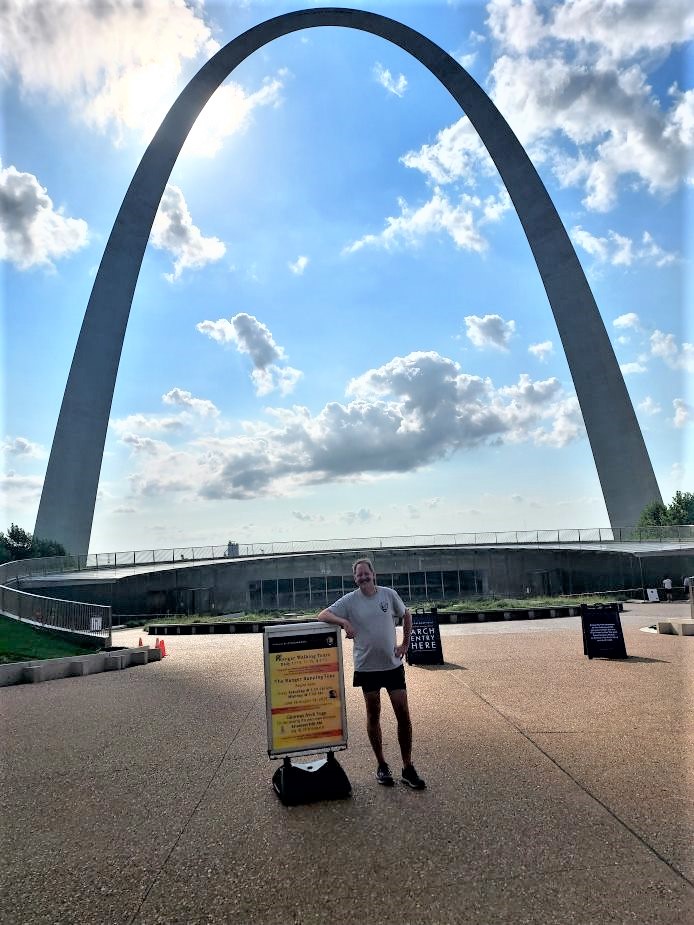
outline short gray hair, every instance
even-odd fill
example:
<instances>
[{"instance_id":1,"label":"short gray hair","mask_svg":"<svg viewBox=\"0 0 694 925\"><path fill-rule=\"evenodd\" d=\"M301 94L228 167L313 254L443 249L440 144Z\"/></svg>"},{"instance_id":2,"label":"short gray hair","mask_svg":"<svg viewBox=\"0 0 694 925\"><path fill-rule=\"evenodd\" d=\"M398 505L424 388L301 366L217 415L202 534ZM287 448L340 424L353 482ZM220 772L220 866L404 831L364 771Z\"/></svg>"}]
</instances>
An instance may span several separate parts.
<instances>
[{"instance_id":1,"label":"short gray hair","mask_svg":"<svg viewBox=\"0 0 694 925\"><path fill-rule=\"evenodd\" d=\"M364 564L368 566L374 576L375 576L375 569L371 560L371 559L364 557L360 558L354 562L352 567L353 577L356 572L357 568L360 564Z\"/></svg>"}]
</instances>

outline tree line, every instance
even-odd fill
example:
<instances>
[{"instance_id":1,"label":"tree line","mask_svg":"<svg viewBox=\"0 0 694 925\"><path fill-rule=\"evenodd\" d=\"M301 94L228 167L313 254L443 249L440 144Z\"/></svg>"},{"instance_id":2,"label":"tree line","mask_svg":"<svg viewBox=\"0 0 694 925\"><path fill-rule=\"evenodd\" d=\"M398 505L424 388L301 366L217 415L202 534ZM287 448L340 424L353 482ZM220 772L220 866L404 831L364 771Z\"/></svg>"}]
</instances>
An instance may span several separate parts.
<instances>
[{"instance_id":1,"label":"tree line","mask_svg":"<svg viewBox=\"0 0 694 925\"><path fill-rule=\"evenodd\" d=\"M688 492L676 491L670 504L657 501L646 506L641 515L637 526L642 529L647 527L662 526L685 525L694 524L694 493Z\"/></svg>"},{"instance_id":2,"label":"tree line","mask_svg":"<svg viewBox=\"0 0 694 925\"><path fill-rule=\"evenodd\" d=\"M0 532L0 564L5 562L33 558L55 556L62 556L66 554L64 547L59 542L38 538L12 522L6 533Z\"/></svg>"}]
</instances>

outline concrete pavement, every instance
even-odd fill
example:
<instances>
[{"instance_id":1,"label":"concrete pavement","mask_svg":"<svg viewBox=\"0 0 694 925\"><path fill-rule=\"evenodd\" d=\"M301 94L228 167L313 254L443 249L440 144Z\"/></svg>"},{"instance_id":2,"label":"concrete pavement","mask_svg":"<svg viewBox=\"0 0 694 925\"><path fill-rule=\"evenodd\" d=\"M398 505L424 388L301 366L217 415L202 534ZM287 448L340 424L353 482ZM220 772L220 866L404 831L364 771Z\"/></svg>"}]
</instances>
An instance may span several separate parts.
<instances>
[{"instance_id":1,"label":"concrete pavement","mask_svg":"<svg viewBox=\"0 0 694 925\"><path fill-rule=\"evenodd\" d=\"M350 748L337 756L354 786L351 800L284 808L270 788L275 763L267 760L261 635L166 637L167 659L144 667L0 690L3 740L0 779L2 919L6 925L77 923L300 925L358 921L367 925L603 923L686 923L694 917L694 710L694 640L640 632L639 628L670 616L688 616L686 605L630 605L622 618L628 661L589 660L583 655L579 619L468 625L443 628L444 666L407 668L417 767L429 786L424 793L378 787L365 730L361 694L351 688L351 646L345 643ZM393 717L384 703L384 735L391 766L399 768ZM114 644L135 645L141 630L119 632Z\"/></svg>"}]
</instances>

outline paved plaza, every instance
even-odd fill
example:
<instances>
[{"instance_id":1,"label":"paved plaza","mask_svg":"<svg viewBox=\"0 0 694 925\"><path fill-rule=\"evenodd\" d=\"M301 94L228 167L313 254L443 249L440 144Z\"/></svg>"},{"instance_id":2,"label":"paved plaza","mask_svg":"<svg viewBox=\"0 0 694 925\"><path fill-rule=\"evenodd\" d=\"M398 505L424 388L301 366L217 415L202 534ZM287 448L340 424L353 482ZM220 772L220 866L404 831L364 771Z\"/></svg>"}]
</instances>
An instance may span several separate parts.
<instances>
[{"instance_id":1,"label":"paved plaza","mask_svg":"<svg viewBox=\"0 0 694 925\"><path fill-rule=\"evenodd\" d=\"M166 637L167 658L143 667L0 690L3 741L0 774L2 919L5 925L232 923L243 925L319 925L354 922L375 925L627 923L660 925L691 922L694 915L694 639L645 633L638 628L672 616L689 616L687 604L628 605L623 619L628 661L588 660L583 654L579 618L441 627L445 665L407 668L415 734L415 764L429 786L425 792L379 787L365 730L362 694L348 686L349 748L337 756L354 786L352 799L286 809L273 794L270 780L277 763L267 759L261 634ZM399 767L392 712L384 708L384 735L390 766ZM115 645L136 645L141 629L116 632ZM351 680L351 643L345 643L345 674Z\"/></svg>"}]
</instances>

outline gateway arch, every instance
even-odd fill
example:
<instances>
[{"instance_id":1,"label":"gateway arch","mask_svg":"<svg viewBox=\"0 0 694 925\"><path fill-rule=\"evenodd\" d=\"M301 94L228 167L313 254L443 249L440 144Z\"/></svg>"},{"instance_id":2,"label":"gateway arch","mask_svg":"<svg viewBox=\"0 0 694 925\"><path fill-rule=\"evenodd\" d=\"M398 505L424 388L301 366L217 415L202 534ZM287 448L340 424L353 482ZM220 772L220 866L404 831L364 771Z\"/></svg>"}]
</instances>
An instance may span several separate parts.
<instances>
[{"instance_id":1,"label":"gateway arch","mask_svg":"<svg viewBox=\"0 0 694 925\"><path fill-rule=\"evenodd\" d=\"M369 12L335 8L318 8L280 15L254 27L227 44L205 64L177 98L145 152L123 200L98 269L73 358L54 437L35 526L36 536L57 540L72 554L87 554L109 416L123 341L140 267L160 200L180 151L193 124L212 94L243 60L275 39L307 28L326 26L346 27L374 34L402 48L423 64L453 96L474 126L497 168L523 226L545 288L571 372L612 527L634 525L646 504L661 498L644 440L598 308L569 238L550 197L524 149L485 92L455 60L425 36L392 19Z\"/></svg>"}]
</instances>

